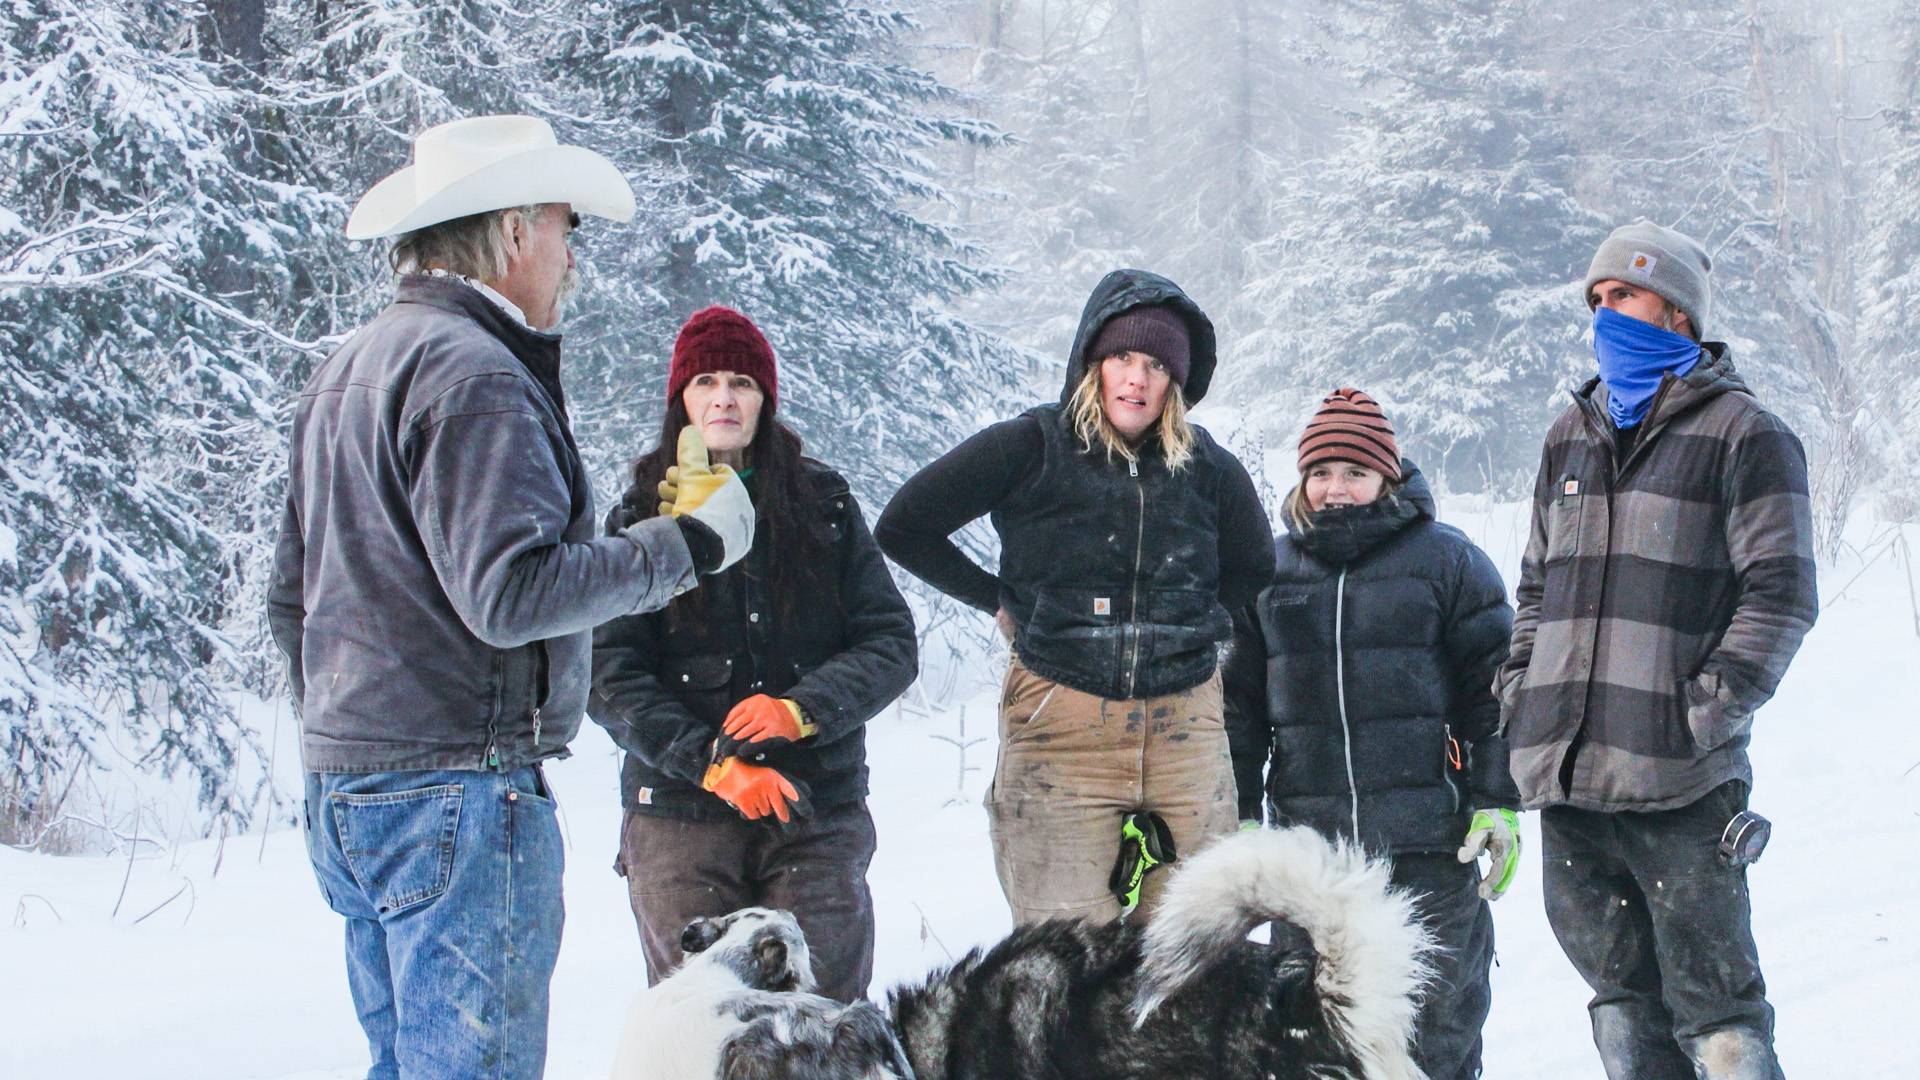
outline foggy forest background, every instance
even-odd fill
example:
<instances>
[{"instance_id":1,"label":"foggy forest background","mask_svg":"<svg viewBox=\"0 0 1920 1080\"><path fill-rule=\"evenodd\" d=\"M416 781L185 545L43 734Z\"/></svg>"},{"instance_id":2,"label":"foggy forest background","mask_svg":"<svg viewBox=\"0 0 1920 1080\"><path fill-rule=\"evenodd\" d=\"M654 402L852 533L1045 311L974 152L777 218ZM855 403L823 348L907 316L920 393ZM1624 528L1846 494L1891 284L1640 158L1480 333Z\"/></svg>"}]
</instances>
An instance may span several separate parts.
<instances>
[{"instance_id":1,"label":"foggy forest background","mask_svg":"<svg viewBox=\"0 0 1920 1080\"><path fill-rule=\"evenodd\" d=\"M1050 395L1085 294L1109 268L1145 266L1181 282L1219 326L1222 368L1200 419L1253 466L1270 500L1292 482L1261 467L1328 388L1355 383L1384 400L1404 447L1444 492L1506 500L1529 490L1545 425L1592 369L1578 278L1609 228L1645 216L1703 239L1715 263L1710 337L1730 341L1737 368L1809 446L1823 555L1856 508L1904 521L1920 506L1920 406L1909 391L1920 362L1920 5L1907 0L1654 0L1626 6L1566 0L929 0L919 3L554 0L6 0L0 17L0 841L83 846L102 785L147 775L194 786L205 832L241 828L276 810L261 746L235 701L286 693L262 613L292 399L315 363L387 302L384 246L344 240L346 213L372 182L405 164L422 127L481 112L528 112L620 163L640 197L631 225L589 220L576 239L588 287L565 327L569 408L606 503L657 431L671 339L687 313L713 301L741 308L765 328L781 360L783 418L852 481L870 516L907 474L982 425ZM984 621L922 593L922 632L958 656L985 639Z\"/></svg>"}]
</instances>

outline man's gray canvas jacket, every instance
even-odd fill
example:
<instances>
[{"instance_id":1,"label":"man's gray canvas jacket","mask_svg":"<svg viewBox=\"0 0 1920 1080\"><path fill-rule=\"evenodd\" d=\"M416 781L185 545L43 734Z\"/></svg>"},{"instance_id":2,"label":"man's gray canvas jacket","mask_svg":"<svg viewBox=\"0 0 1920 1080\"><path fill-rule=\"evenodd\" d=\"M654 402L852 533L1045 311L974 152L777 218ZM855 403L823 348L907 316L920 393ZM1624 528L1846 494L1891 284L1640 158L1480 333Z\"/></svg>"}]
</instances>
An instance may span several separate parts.
<instances>
[{"instance_id":1,"label":"man's gray canvas jacket","mask_svg":"<svg viewBox=\"0 0 1920 1080\"><path fill-rule=\"evenodd\" d=\"M671 519L649 519L616 536L598 537L589 479L570 431L559 375L559 336L529 330L458 279L411 275L400 279L395 302L319 367L300 396L292 428L289 486L269 597L270 622L302 710L303 767L314 773L514 767L564 753L582 718L590 681L591 630L609 618L657 608L697 582L694 564L682 532Z\"/></svg>"}]
</instances>

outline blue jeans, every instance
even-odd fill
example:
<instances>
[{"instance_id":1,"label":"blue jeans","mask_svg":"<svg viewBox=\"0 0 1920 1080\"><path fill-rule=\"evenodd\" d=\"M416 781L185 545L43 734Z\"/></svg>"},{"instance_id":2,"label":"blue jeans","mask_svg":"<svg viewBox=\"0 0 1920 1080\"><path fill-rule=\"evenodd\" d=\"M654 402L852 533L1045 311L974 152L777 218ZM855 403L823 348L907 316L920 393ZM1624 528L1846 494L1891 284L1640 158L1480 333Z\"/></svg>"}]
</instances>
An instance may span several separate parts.
<instances>
[{"instance_id":1,"label":"blue jeans","mask_svg":"<svg viewBox=\"0 0 1920 1080\"><path fill-rule=\"evenodd\" d=\"M330 908L347 919L346 956L350 989L372 1054L368 1080L447 1078L538 1078L544 1069L550 977L557 958L564 916L561 891L564 856L553 801L537 766L504 773L460 770L305 774L305 833L318 884Z\"/></svg>"}]
</instances>

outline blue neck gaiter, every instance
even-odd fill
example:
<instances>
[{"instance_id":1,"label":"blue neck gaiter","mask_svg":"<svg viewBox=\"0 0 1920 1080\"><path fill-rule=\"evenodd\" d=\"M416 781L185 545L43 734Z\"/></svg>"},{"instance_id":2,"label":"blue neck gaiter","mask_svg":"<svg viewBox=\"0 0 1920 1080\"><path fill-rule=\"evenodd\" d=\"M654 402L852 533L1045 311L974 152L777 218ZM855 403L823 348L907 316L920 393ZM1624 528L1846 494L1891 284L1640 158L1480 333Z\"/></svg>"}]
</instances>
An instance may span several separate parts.
<instances>
[{"instance_id":1,"label":"blue neck gaiter","mask_svg":"<svg viewBox=\"0 0 1920 1080\"><path fill-rule=\"evenodd\" d=\"M1593 345L1600 377L1609 391L1609 414L1617 429L1637 426L1644 418L1665 374L1684 375L1699 361L1701 345L1690 338L1604 307L1596 309L1593 324Z\"/></svg>"}]
</instances>

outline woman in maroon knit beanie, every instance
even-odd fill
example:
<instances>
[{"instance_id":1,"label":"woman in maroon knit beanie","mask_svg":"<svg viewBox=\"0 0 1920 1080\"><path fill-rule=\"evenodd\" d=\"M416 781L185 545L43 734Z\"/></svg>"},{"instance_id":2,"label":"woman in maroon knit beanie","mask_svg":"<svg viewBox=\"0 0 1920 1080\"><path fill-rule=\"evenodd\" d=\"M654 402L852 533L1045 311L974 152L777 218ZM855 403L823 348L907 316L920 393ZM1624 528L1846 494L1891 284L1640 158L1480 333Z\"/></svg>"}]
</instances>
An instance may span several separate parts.
<instances>
[{"instance_id":1,"label":"woman in maroon knit beanie","mask_svg":"<svg viewBox=\"0 0 1920 1080\"><path fill-rule=\"evenodd\" d=\"M774 349L746 315L712 306L691 316L674 343L659 443L633 466L633 484L608 523L610 531L655 514L684 429L697 428L711 460L733 466L745 482L757 512L753 545L747 556L659 612L616 619L595 631L593 714L625 752L621 781L624 814L617 866L626 877L652 983L681 963L683 934L692 922L754 905L792 911L807 938L822 993L849 1002L865 996L873 964L874 921L865 875L876 844L867 805L864 724L906 689L918 672L914 624L844 478L825 464L802 456L800 438L776 417L779 393Z\"/></svg>"}]
</instances>

